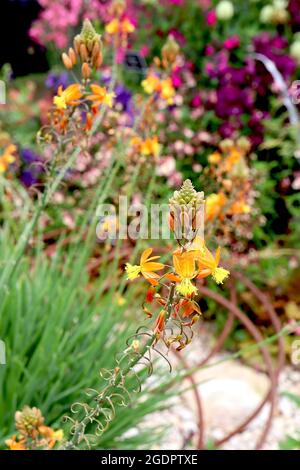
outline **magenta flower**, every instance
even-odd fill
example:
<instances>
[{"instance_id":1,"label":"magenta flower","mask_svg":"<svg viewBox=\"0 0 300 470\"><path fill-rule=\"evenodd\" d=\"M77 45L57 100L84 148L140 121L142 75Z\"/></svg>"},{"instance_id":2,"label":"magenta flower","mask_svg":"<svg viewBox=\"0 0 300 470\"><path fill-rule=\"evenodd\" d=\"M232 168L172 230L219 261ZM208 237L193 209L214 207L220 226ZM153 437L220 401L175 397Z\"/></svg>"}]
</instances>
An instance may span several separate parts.
<instances>
[{"instance_id":1,"label":"magenta flower","mask_svg":"<svg viewBox=\"0 0 300 470\"><path fill-rule=\"evenodd\" d=\"M206 15L206 24L211 27L215 26L217 22L217 18L215 10L210 10Z\"/></svg>"},{"instance_id":2,"label":"magenta flower","mask_svg":"<svg viewBox=\"0 0 300 470\"><path fill-rule=\"evenodd\" d=\"M223 44L223 47L228 50L231 50L236 48L239 47L240 43L240 39L238 35L234 35L226 39Z\"/></svg>"}]
</instances>

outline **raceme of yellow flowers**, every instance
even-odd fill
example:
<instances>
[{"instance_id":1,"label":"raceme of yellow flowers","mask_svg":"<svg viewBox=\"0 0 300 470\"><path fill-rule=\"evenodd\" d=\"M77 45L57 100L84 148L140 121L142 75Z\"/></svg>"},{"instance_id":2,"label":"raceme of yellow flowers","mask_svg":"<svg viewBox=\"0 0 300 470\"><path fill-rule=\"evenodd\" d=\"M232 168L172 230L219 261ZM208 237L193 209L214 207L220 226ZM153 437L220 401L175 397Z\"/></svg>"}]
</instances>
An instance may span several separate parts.
<instances>
[{"instance_id":1,"label":"raceme of yellow flowers","mask_svg":"<svg viewBox=\"0 0 300 470\"><path fill-rule=\"evenodd\" d=\"M172 255L172 266L167 266L159 261L159 256L153 256L153 249L149 246L141 255L139 265L126 264L125 268L127 275L127 279L131 281L141 276L150 283L151 287L147 295L147 303L155 300L164 307L158 316L154 326L154 330L158 337L163 336L166 322L170 318L182 321L190 320L186 323L190 326L200 317L200 308L195 300L198 292L197 287L197 280L211 276L217 284L222 284L229 275L229 271L219 266L221 251L219 247L214 256L205 244L204 238L198 235L200 226L196 216L204 210L204 194L196 191L190 180L186 180L179 191L175 192L169 202L170 210L170 226L174 231L178 244ZM175 223L178 222L184 225L181 238L177 238L178 228ZM163 297L158 291L167 289L167 296ZM146 313L151 316L151 312L146 308ZM172 295L170 300L170 291Z\"/></svg>"},{"instance_id":2,"label":"raceme of yellow flowers","mask_svg":"<svg viewBox=\"0 0 300 470\"><path fill-rule=\"evenodd\" d=\"M15 424L18 434L14 435L5 442L7 446L10 450L50 450L54 448L57 443L63 441L63 430L54 431L51 427L45 426L43 417L41 411L35 407L31 408L25 405L22 411L15 412Z\"/></svg>"},{"instance_id":3,"label":"raceme of yellow flowers","mask_svg":"<svg viewBox=\"0 0 300 470\"><path fill-rule=\"evenodd\" d=\"M69 48L68 52L62 53L62 59L64 64L67 69L72 69L81 63L81 82L71 84L65 90L60 86L55 97L53 98L54 110L51 119L53 126L59 131L66 132L70 121L77 107L81 104L83 113L75 119L82 131L88 131L92 128L93 120L97 115L101 105L112 107L115 96L113 92L109 92L106 87L103 87L96 83L91 83L92 74L102 65L102 45L100 36L95 30L89 20L85 20L83 26L81 33L74 38L74 47Z\"/></svg>"}]
</instances>

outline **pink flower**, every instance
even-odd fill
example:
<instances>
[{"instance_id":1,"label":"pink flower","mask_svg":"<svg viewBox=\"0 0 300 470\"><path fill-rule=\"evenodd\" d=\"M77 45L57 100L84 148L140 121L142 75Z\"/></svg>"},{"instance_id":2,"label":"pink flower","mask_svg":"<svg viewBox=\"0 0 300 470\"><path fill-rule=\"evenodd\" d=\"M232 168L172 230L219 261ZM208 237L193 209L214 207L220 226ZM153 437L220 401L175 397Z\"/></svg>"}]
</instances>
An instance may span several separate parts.
<instances>
[{"instance_id":1,"label":"pink flower","mask_svg":"<svg viewBox=\"0 0 300 470\"><path fill-rule=\"evenodd\" d=\"M200 107L202 103L202 101L200 95L196 95L192 98L191 105L194 108Z\"/></svg>"},{"instance_id":2,"label":"pink flower","mask_svg":"<svg viewBox=\"0 0 300 470\"><path fill-rule=\"evenodd\" d=\"M217 18L215 10L210 10L206 15L206 21L207 25L212 27L216 25L217 21Z\"/></svg>"},{"instance_id":3,"label":"pink flower","mask_svg":"<svg viewBox=\"0 0 300 470\"><path fill-rule=\"evenodd\" d=\"M140 54L142 57L146 57L149 53L149 46L145 44L146 45L141 46L140 50Z\"/></svg>"},{"instance_id":4,"label":"pink flower","mask_svg":"<svg viewBox=\"0 0 300 470\"><path fill-rule=\"evenodd\" d=\"M223 44L223 47L228 50L231 50L239 46L240 44L240 39L238 35L234 35L226 39Z\"/></svg>"},{"instance_id":5,"label":"pink flower","mask_svg":"<svg viewBox=\"0 0 300 470\"><path fill-rule=\"evenodd\" d=\"M205 48L205 55L209 56L214 54L215 52L215 48L210 44L208 44Z\"/></svg>"}]
</instances>

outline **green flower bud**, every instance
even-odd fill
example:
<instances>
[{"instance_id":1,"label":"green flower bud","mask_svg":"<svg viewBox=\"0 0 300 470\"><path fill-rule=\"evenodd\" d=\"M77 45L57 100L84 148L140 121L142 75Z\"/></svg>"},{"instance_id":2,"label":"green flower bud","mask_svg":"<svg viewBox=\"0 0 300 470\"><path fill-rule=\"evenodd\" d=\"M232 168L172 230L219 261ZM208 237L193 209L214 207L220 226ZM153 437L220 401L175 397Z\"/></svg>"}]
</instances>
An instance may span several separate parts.
<instances>
[{"instance_id":1,"label":"green flower bud","mask_svg":"<svg viewBox=\"0 0 300 470\"><path fill-rule=\"evenodd\" d=\"M216 10L216 14L217 18L221 21L227 21L231 19L234 15L234 7L232 3L228 0L223 0L217 5Z\"/></svg>"}]
</instances>

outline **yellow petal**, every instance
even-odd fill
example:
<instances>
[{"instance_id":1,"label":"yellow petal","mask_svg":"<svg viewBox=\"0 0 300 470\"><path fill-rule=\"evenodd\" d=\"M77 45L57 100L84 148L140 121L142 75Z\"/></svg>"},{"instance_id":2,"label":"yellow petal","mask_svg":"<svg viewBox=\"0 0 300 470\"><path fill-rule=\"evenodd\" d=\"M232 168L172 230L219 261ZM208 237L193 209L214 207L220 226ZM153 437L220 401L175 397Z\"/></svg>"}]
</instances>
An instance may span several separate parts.
<instances>
[{"instance_id":1,"label":"yellow petal","mask_svg":"<svg viewBox=\"0 0 300 470\"><path fill-rule=\"evenodd\" d=\"M214 270L212 273L213 278L216 282L218 284L222 284L225 279L229 276L230 272L224 268L218 267L214 269Z\"/></svg>"},{"instance_id":2,"label":"yellow petal","mask_svg":"<svg viewBox=\"0 0 300 470\"><path fill-rule=\"evenodd\" d=\"M131 265L130 263L126 263L125 270L127 274L127 279L129 280L133 280L139 277L141 271L141 267L137 265Z\"/></svg>"}]
</instances>

